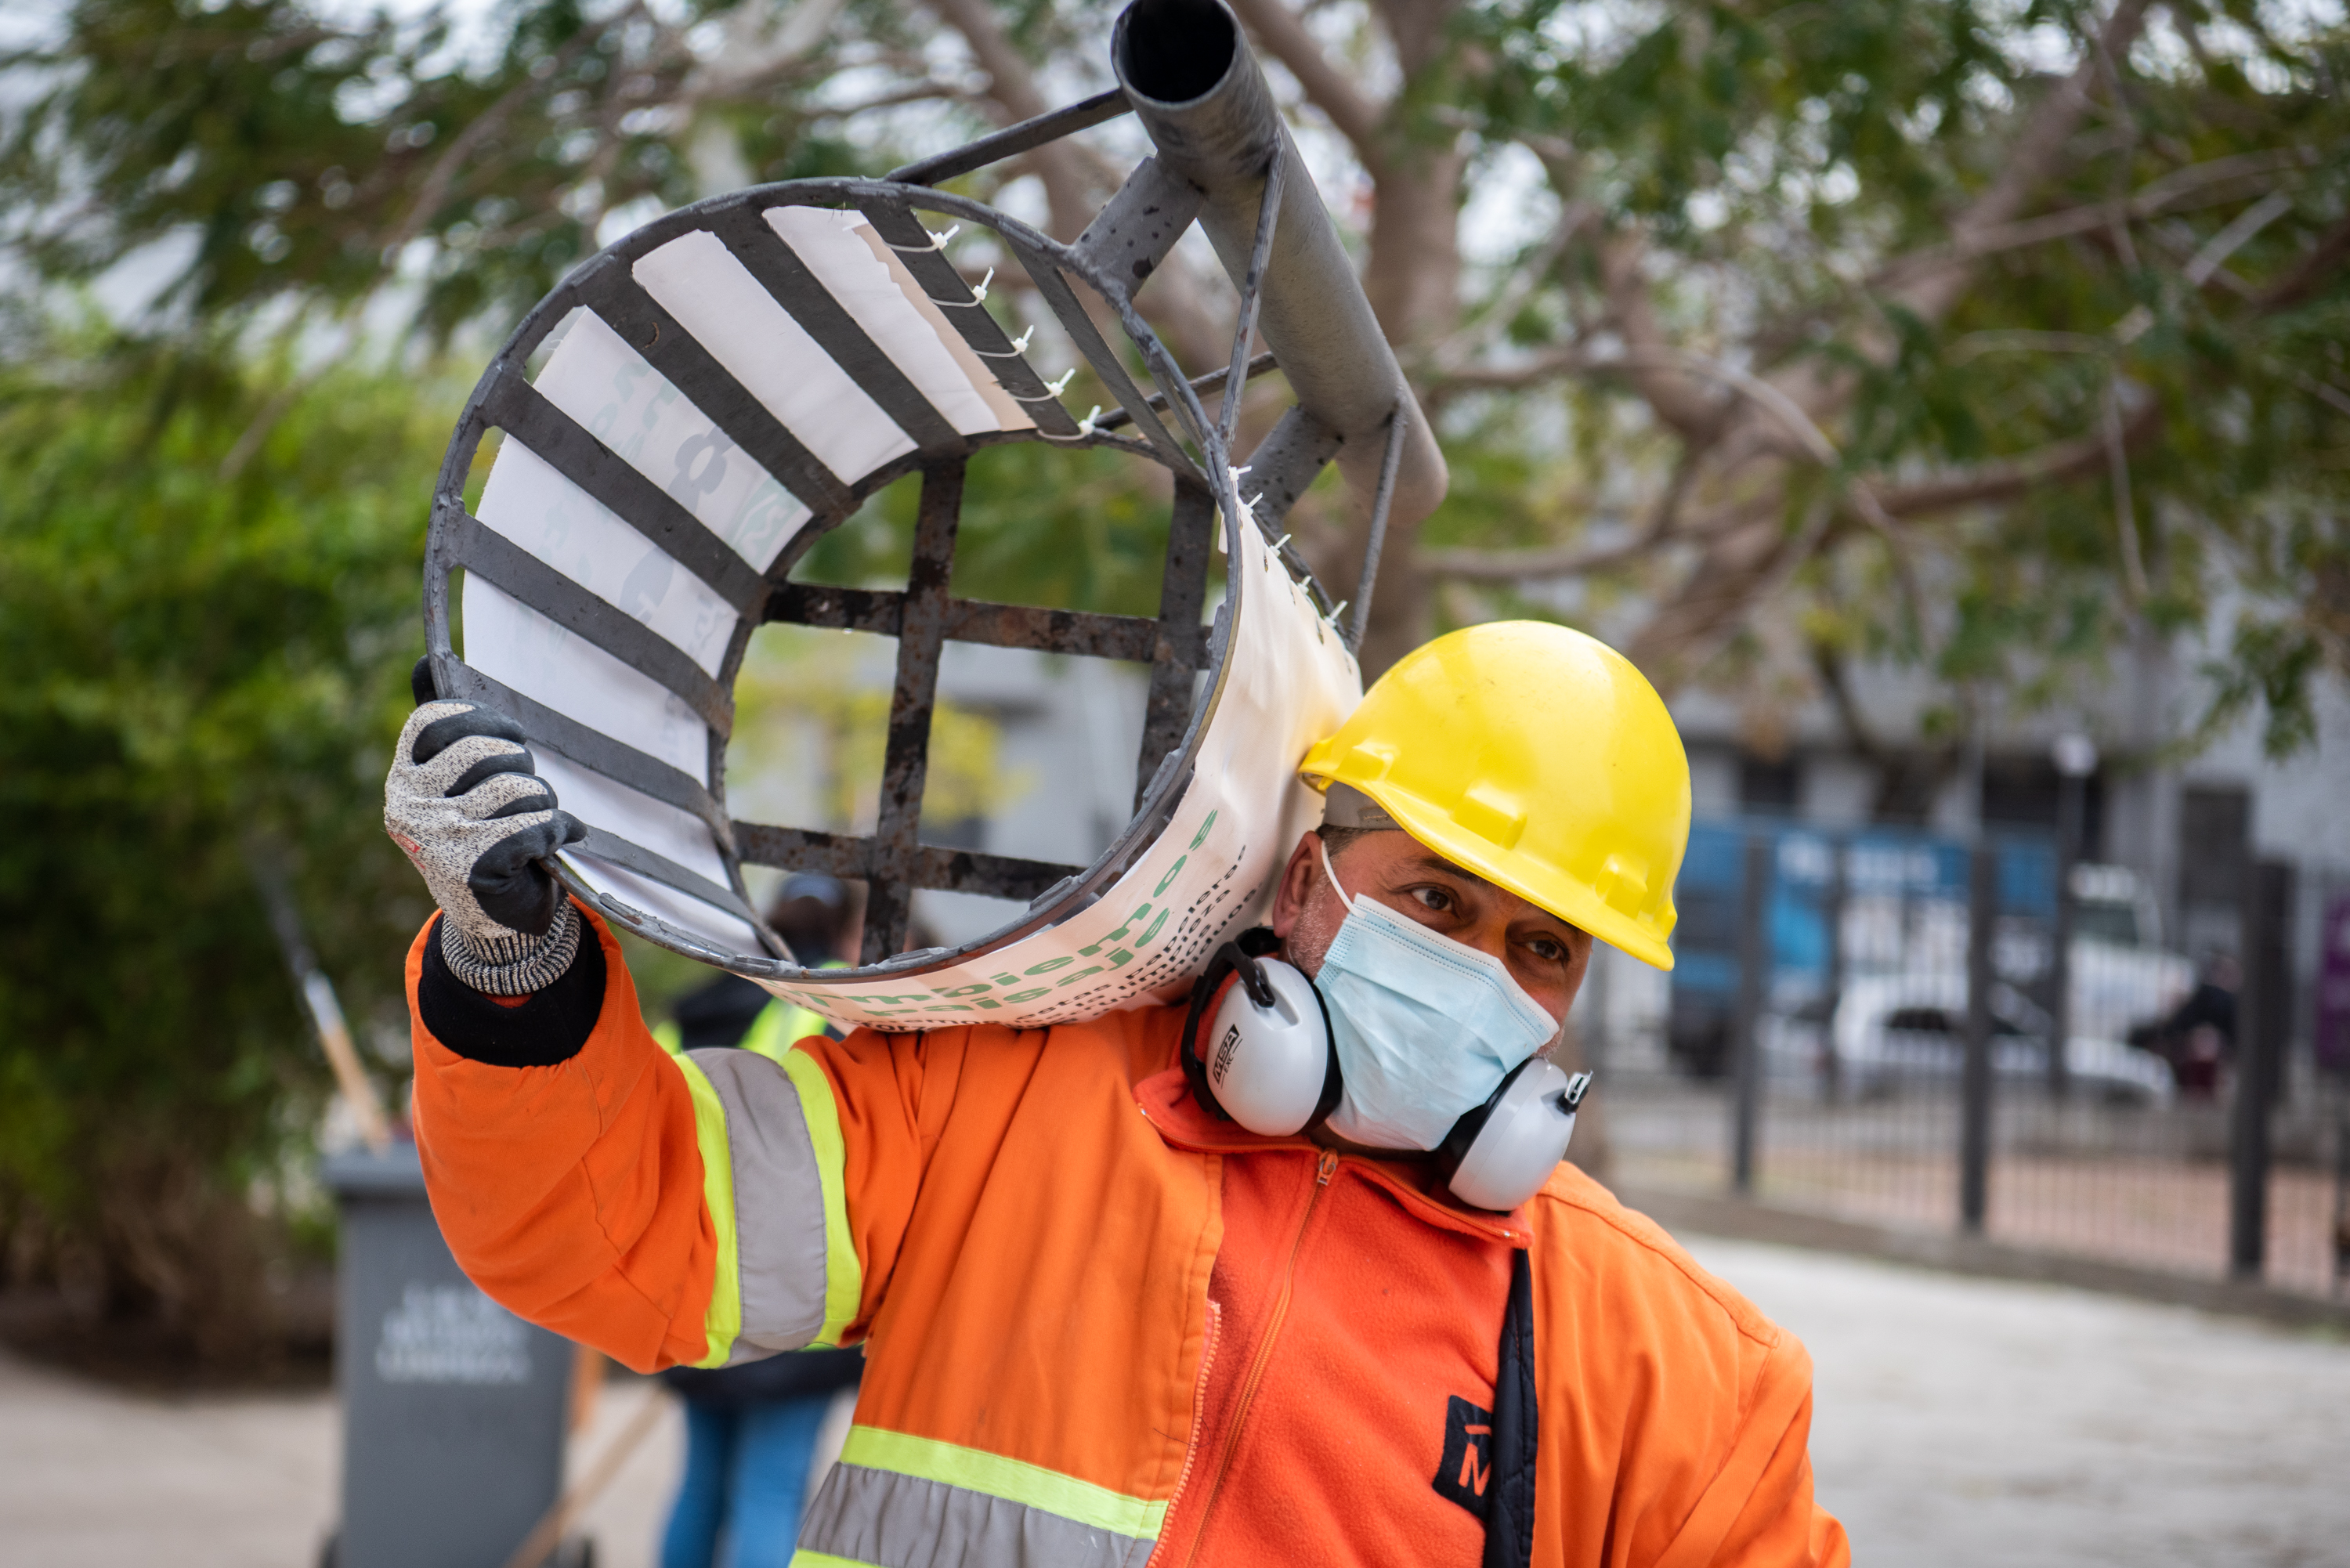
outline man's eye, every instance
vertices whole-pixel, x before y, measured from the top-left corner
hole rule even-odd
[[[1531,941],[1527,944],[1531,951],[1544,962],[1565,962],[1568,956],[1565,946],[1553,939],[1540,938]]]
[[[1453,909],[1453,902],[1449,893],[1440,888],[1424,887],[1411,889],[1409,896],[1419,902],[1425,908],[1436,912],[1445,912]]]

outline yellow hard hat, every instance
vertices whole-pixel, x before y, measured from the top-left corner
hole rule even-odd
[[[1687,845],[1691,790],[1685,752],[1665,704],[1647,679],[1622,655],[1586,634],[1548,623],[1509,620],[1470,627],[1429,642],[1389,668],[1336,732],[1310,748],[1299,772],[1319,789],[1341,783],[1365,794],[1423,846],[1659,970],[1673,967],[1668,940],[1677,919],[1670,894]]]

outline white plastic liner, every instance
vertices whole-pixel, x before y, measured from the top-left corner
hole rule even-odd
[[[639,259],[632,269],[637,281],[815,455],[838,476],[858,478],[916,449],[913,441],[733,256],[717,236],[704,230],[680,236]]]
[[[862,214],[816,208],[786,206],[767,209],[765,219],[815,275],[923,395],[962,434],[1029,428],[1034,422],[1019,404],[994,383],[993,377]]]
[[[599,317],[582,309],[575,314],[534,385],[540,394],[681,504],[754,567],[764,572],[811,514],[806,505],[740,451],[709,417],[689,401]]]

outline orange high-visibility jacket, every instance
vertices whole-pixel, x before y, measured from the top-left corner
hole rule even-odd
[[[1149,1008],[1044,1031],[990,1027],[803,1041],[778,1062],[747,1050],[666,1054],[646,1031],[618,943],[591,915],[598,943],[567,976],[598,991],[567,1002],[547,992],[503,1018],[527,1036],[531,1014],[567,1006],[585,1042],[558,1058],[452,1049],[434,1033],[506,1027],[484,999],[452,996],[431,924],[410,952],[418,1142],[436,1218],[467,1274],[509,1309],[644,1370],[863,1341],[869,1361],[846,1449],[805,1521],[795,1568],[1332,1562],[1416,1563],[1487,1560],[1475,1502],[1497,1347],[1513,1265],[1532,1293],[1533,1564],[1574,1565],[1848,1564],[1842,1529],[1812,1501],[1809,1359],[1800,1345],[1572,1167],[1512,1216],[1462,1210],[1405,1163],[1355,1158],[1214,1123],[1189,1102],[1176,1058],[1182,1010]]]

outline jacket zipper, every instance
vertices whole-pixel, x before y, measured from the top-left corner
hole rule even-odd
[[[1197,1438],[1204,1421],[1206,1398],[1221,1326],[1221,1305],[1211,1299],[1207,1302],[1201,1363],[1195,1378],[1191,1439],[1174,1488],[1168,1501],[1167,1517],[1175,1518],[1192,1474],[1197,1455]],[[1156,1546],[1145,1563],[1159,1561],[1159,1553]],[[1161,1542],[1157,1545],[1171,1547],[1171,1542]]]
[[[1306,1231],[1338,1165],[1338,1157],[1334,1150],[1319,1150],[1315,1187],[1293,1240],[1279,1293],[1247,1373],[1222,1444],[1212,1486],[1183,1563],[1188,1568],[1195,1562],[1225,1482],[1254,1397],[1262,1382],[1292,1297],[1295,1270]]]

